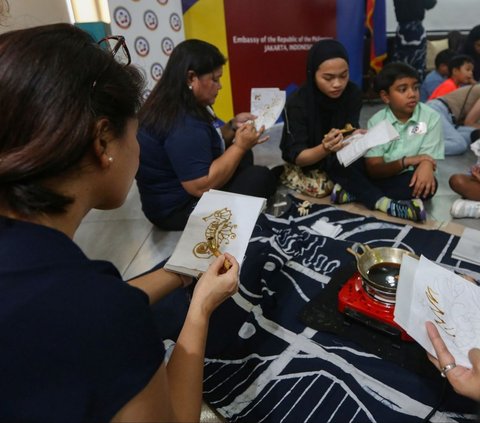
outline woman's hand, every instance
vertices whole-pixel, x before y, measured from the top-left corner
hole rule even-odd
[[[421,161],[419,165],[416,168],[410,182],[409,186],[413,188],[412,193],[413,197],[418,198],[426,198],[429,196],[434,194],[436,190],[436,182],[433,171],[434,169],[433,164],[429,161]]]
[[[444,374],[456,392],[477,401],[480,401],[480,349],[474,348],[469,351],[469,359],[472,364],[472,369],[457,365],[453,368]],[[428,354],[429,359],[436,367],[440,371],[449,364],[455,364],[455,359],[447,348],[436,327],[432,322],[426,322],[426,326],[427,332],[438,359]]]
[[[260,144],[268,140],[269,138],[268,136],[262,137],[261,136],[265,130],[263,125],[258,132],[253,123],[246,123],[239,128],[236,132],[235,137],[235,141],[234,145],[239,147],[246,151],[247,151],[254,147],[255,145]]]
[[[243,112],[238,114],[233,118],[231,119],[230,123],[232,127],[232,129],[236,131],[238,129],[248,122],[252,123],[257,117],[257,116],[247,112]]]
[[[215,309],[225,300],[237,292],[238,288],[238,282],[239,264],[232,255],[226,253],[221,255],[211,264],[206,272],[200,278],[195,287],[191,303],[192,306],[198,306],[204,315],[208,318]],[[226,259],[230,262],[231,266],[225,273],[224,264]]]
[[[325,136],[322,141],[323,148],[329,153],[337,152],[343,148],[345,144],[343,142],[344,138],[342,134],[339,129],[334,128],[329,131]]]

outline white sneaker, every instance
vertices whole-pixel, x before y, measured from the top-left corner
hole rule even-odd
[[[474,201],[462,199],[458,199],[453,202],[450,212],[453,218],[480,218],[480,201]]]

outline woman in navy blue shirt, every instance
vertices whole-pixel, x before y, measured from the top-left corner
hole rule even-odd
[[[124,283],[115,267],[107,262],[89,260],[71,239],[83,218],[91,208],[110,209],[120,206],[126,198],[138,167],[139,147],[136,138],[137,127],[136,112],[140,104],[143,81],[138,71],[128,65],[129,55],[123,37],[110,37],[98,45],[82,30],[67,24],[55,24],[0,34],[0,103],[4,106],[0,118],[0,337],[0,421],[78,422],[123,421],[198,421],[201,409],[203,360],[209,318],[214,309],[237,289],[238,264],[233,256],[226,255],[232,266],[225,274],[220,274],[226,256],[219,257],[196,284],[185,322],[167,366],[164,361],[164,346],[149,306],[187,281],[179,275],[161,269]]]
[[[212,107],[222,86],[220,81],[226,59],[216,47],[204,41],[191,39],[177,45],[171,55],[161,79],[148,97],[139,114],[140,128],[138,136],[140,147],[140,167],[136,177],[143,209],[147,218],[158,227],[169,230],[182,230],[185,226],[191,211],[202,194],[212,188],[237,193],[269,198],[276,190],[276,179],[268,168],[254,165],[251,149],[268,138],[262,138],[263,128],[257,131],[251,121],[256,117],[248,113],[240,113],[226,124],[217,129],[215,125],[216,120]]]

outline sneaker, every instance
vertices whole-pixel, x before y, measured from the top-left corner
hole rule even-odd
[[[344,204],[352,202],[356,200],[354,196],[350,194],[345,190],[339,184],[335,184],[331,193],[330,198],[332,203],[337,204]]]
[[[462,199],[458,199],[453,202],[450,212],[453,218],[480,218],[480,201],[474,201]]]
[[[411,200],[404,200],[394,201],[392,200],[390,204],[386,213],[392,216],[414,221],[422,222],[426,220],[426,213],[425,208],[421,199],[413,199]]]
[[[471,143],[473,143],[479,139],[480,139],[480,129],[476,129],[472,131],[470,135],[470,139]]]

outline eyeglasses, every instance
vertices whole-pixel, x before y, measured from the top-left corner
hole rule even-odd
[[[102,48],[112,53],[115,60],[122,65],[127,66],[131,63],[131,58],[125,40],[124,36],[107,36],[102,39],[97,43]]]
[[[131,59],[130,54],[123,36],[107,36],[98,41],[98,45],[103,49],[111,53],[115,61],[123,66],[127,66],[131,63]],[[105,73],[108,68],[110,64],[108,64],[98,75],[92,85],[92,89],[96,86],[98,79]]]

